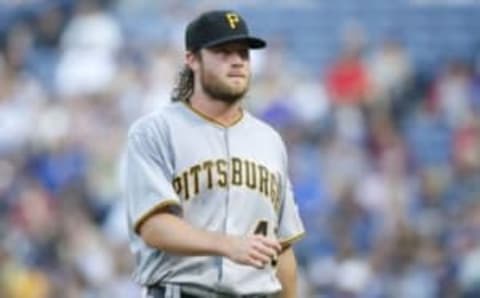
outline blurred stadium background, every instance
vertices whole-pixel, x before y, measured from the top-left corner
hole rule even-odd
[[[183,61],[183,28],[192,16],[211,8],[235,8],[250,22],[251,30],[270,41],[267,51],[253,53],[254,80],[246,103],[251,111],[277,128],[285,138],[290,156],[291,176],[308,235],[296,247],[300,270],[300,298],[337,297],[381,298],[480,297],[480,43],[480,2],[475,0],[279,0],[275,1],[111,0],[0,0],[0,298],[80,297],[140,297],[140,291],[130,280],[132,261],[127,242],[122,198],[119,189],[122,148],[128,126],[137,118],[167,103],[175,76]]]

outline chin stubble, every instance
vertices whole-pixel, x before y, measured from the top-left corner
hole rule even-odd
[[[201,83],[202,87],[205,93],[209,95],[211,98],[228,103],[234,103],[240,100],[245,95],[248,90],[249,81],[242,90],[237,91],[227,85],[219,80],[214,76],[207,76],[204,70],[202,68]]]

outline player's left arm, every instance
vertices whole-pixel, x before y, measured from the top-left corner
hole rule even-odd
[[[282,285],[281,298],[297,298],[297,264],[295,255],[292,246],[296,242],[305,235],[305,230],[294,197],[292,185],[288,177],[288,158],[286,148],[281,137],[278,138],[281,151],[282,159],[282,171],[280,175],[280,193],[281,203],[278,212],[278,221],[276,229],[276,235],[282,246],[282,253],[278,256],[277,273],[277,277]]]
[[[293,250],[291,246],[287,246],[283,251],[278,257],[277,272],[277,276],[282,286],[280,298],[297,298],[297,264],[295,255]]]

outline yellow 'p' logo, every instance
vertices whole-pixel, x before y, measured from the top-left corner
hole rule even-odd
[[[237,25],[240,21],[240,20],[237,14],[233,13],[226,13],[226,18],[228,22],[231,29],[236,29]]]

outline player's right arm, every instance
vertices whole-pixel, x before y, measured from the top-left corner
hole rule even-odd
[[[194,227],[186,222],[179,216],[163,211],[150,216],[139,228],[139,232],[142,238],[148,245],[172,254],[187,256],[212,255],[224,256],[239,264],[247,265],[262,268],[271,261],[273,257],[277,256],[281,248],[280,244],[275,240],[270,239],[260,235],[243,236],[233,236],[220,233],[211,232]]]

